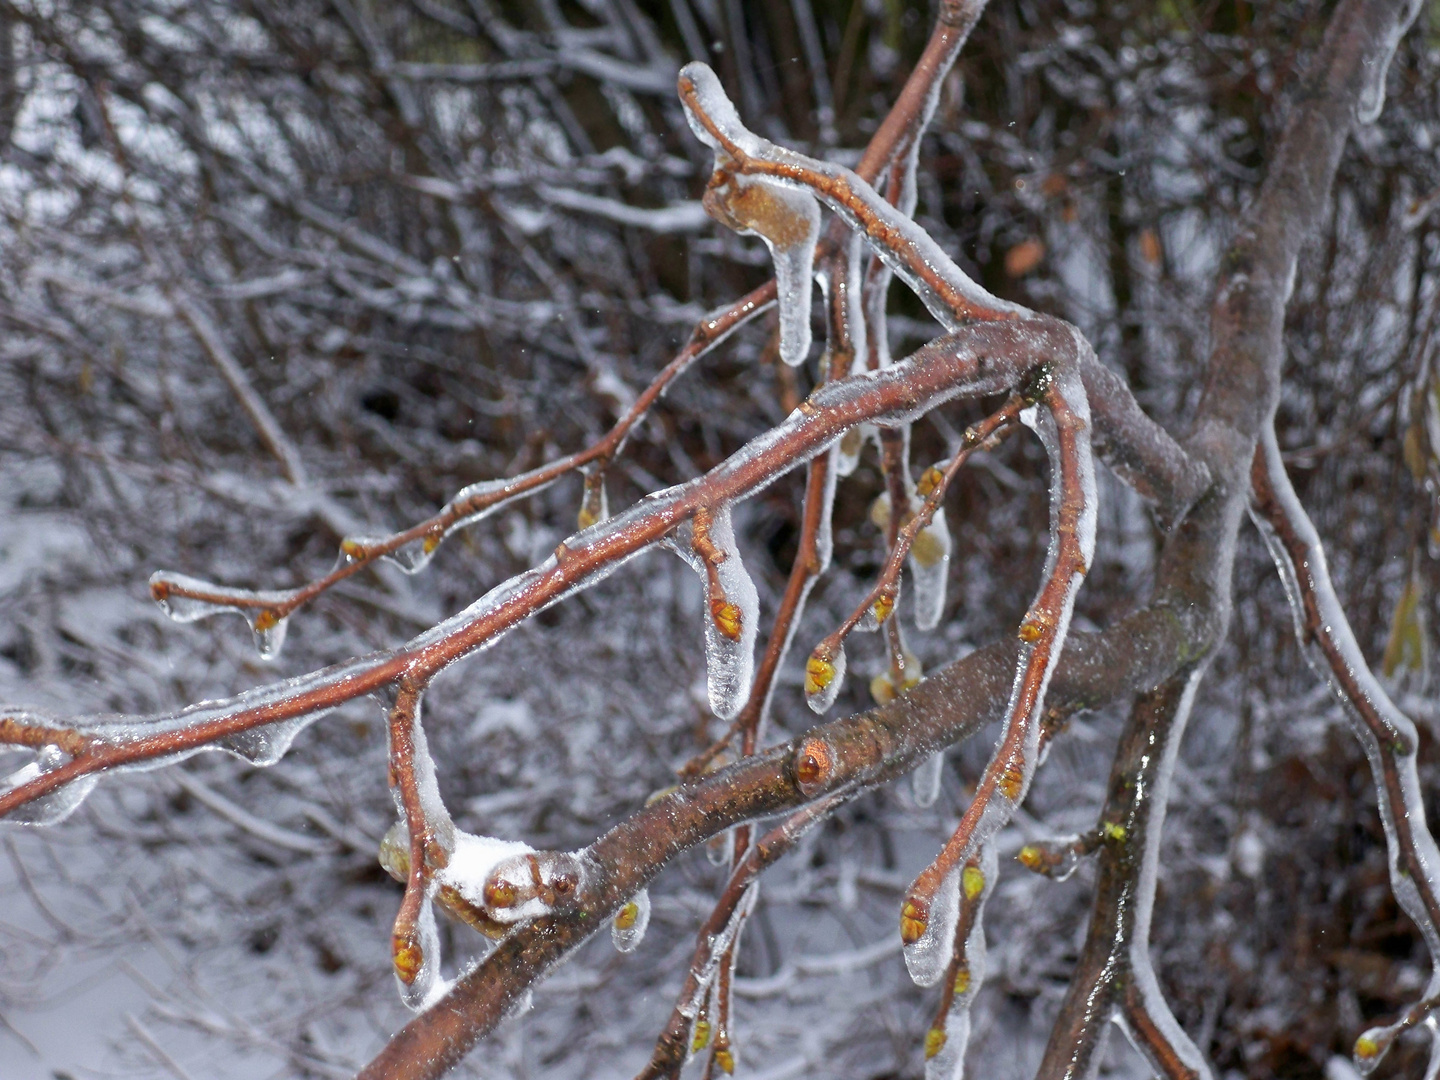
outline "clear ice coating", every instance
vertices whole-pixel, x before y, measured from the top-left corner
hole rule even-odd
[[[651,914],[651,906],[648,890],[642,889],[631,898],[617,913],[612,921],[611,930],[612,943],[619,953],[632,953],[643,940]]]
[[[1440,953],[1440,930],[1431,918],[1420,884],[1433,896],[1440,895],[1440,851],[1428,827],[1416,762],[1417,732],[1413,721],[1395,705],[1368,665],[1332,585],[1321,539],[1291,485],[1272,432],[1261,443],[1274,495],[1305,551],[1305,563],[1320,619],[1349,681],[1381,731],[1375,731],[1332,667],[1316,635],[1307,632],[1305,596],[1289,551],[1266,517],[1252,506],[1250,514],[1273,558],[1293,612],[1296,635],[1307,662],[1335,694],[1369,762],[1386,839],[1390,883],[1396,901],[1422,932],[1432,957],[1432,972],[1424,994],[1428,998],[1440,993],[1440,970],[1434,966]],[[1372,1040],[1373,1053],[1364,1053],[1358,1041],[1353,1063],[1363,1075],[1375,1069],[1389,1044]],[[1406,821],[1418,875],[1402,862],[1402,843],[1396,823]],[[1400,790],[1393,792],[1385,776],[1388,755]]]
[[[416,926],[416,933],[422,959],[414,980],[408,984],[396,975],[396,983],[403,1003],[412,1010],[421,1011],[440,997],[447,988],[440,976],[440,942],[431,899],[427,894],[422,903]]]
[[[14,808],[3,817],[3,822],[36,825],[52,825],[63,821],[79,806],[93,789],[99,777],[92,774],[77,778],[46,794]],[[57,769],[71,760],[58,746],[48,745],[41,748],[32,760],[0,780],[0,793],[8,792]]]
[[[933,630],[939,623],[944,610],[952,544],[943,506],[936,508],[931,522],[917,533],[909,554],[909,566],[913,586],[915,623],[919,630]]]
[[[692,62],[681,69],[680,78],[693,86],[696,103],[726,140],[746,156],[802,169],[820,179],[836,181],[851,197],[850,202],[825,194],[825,200],[853,231],[865,236],[873,251],[912,289],[943,327],[951,331],[958,329],[962,321],[950,303],[927,278],[940,279],[948,289],[963,296],[967,303],[1005,312],[1024,313],[1024,308],[993,296],[969,278],[925,229],[880,197],[872,187],[849,169],[784,149],[754,135],[744,127],[713,71],[702,62]],[[717,151],[717,168],[729,164],[729,152],[685,101],[687,118],[698,139]],[[869,240],[871,233],[856,211],[854,201],[863,205],[866,216],[883,224],[887,241]],[[713,201],[707,192],[707,210]]]
[[[759,235],[769,248],[775,271],[780,329],[779,353],[785,362],[794,366],[803,362],[811,344],[810,320],[815,247],[819,236],[820,214],[818,203],[809,189],[764,177],[741,174],[731,168],[733,161],[728,150],[687,107],[687,117],[695,134],[716,152],[715,169],[724,182],[712,182],[704,198],[705,209],[714,219],[743,235]],[[762,157],[774,147],[745,130],[713,72],[703,64],[689,64],[680,74],[694,85],[699,106],[741,153]]]
[[[930,987],[939,982],[946,972],[953,951],[955,934],[960,911],[961,869],[958,865],[945,876],[931,903],[925,930],[917,940],[904,946],[904,961],[912,979],[919,987]]]
[[[711,710],[719,719],[730,720],[738,714],[748,698],[753,676],[755,643],[759,618],[758,591],[743,564],[735,539],[730,509],[726,506],[712,511],[708,527],[708,540],[723,557],[718,563],[711,563],[695,551],[693,522],[684,522],[664,544],[697,570],[708,596],[711,570],[715,573],[724,602],[735,609],[722,618],[707,604],[704,620],[707,665],[708,697]],[[737,631],[733,637],[722,627]]]
[[[272,661],[278,656],[285,640],[288,618],[275,614],[291,597],[287,592],[248,590],[217,585],[182,574],[158,571],[149,580],[151,594],[163,612],[175,622],[188,623],[224,613],[240,614],[251,628],[260,658]],[[204,599],[182,593],[203,593]]]
[[[921,807],[928,807],[934,804],[940,792],[945,754],[943,749],[929,756],[912,774],[913,793],[916,803]]]
[[[842,643],[831,660],[823,660],[813,655],[807,660],[805,680],[805,693],[806,703],[813,712],[822,715],[832,707],[837,698],[844,681],[847,667],[846,653]]]
[[[755,905],[759,887],[758,881],[752,881],[737,904],[725,926],[720,932],[709,937],[703,961],[695,970],[695,990],[677,1003],[677,1010],[688,1019],[695,1020],[707,999],[707,993],[718,971],[720,963],[726,951],[735,940],[741,927]]]

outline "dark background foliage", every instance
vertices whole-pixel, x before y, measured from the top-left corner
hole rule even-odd
[[[418,521],[467,482],[519,472],[596,439],[682,343],[696,317],[766,279],[764,249],[701,221],[694,205],[710,166],[673,97],[677,62],[711,61],[751,127],[777,142],[852,162],[924,45],[933,13],[903,0],[406,0],[0,0],[0,648],[0,698],[82,713],[170,708],[398,642],[536,561],[571,529],[580,494],[572,479],[471,529],[419,576],[367,571],[297,615],[280,661],[260,663],[235,618],[176,627],[148,604],[144,580],[158,567],[245,586],[294,585],[328,570],[340,536]],[[379,708],[356,706],[319,722],[269,771],[214,756],[104,784],[71,821],[45,833],[6,831],[0,873],[0,1073],[12,1075],[348,1075],[404,1017],[388,975],[388,928],[400,891],[375,865],[374,843],[391,821]],[[1262,174],[1288,99],[1332,6],[1317,2],[996,0],[962,53],[921,156],[918,218],[987,289],[1077,323],[1153,415],[1179,433],[1196,398],[1218,255]],[[1154,932],[1160,977],[1181,1021],[1224,1076],[1347,1076],[1341,1056],[1365,1022],[1394,1013],[1425,980],[1427,949],[1389,894],[1381,832],[1363,756],[1297,651],[1272,564],[1250,530],[1242,535],[1231,638],[1205,687],[1177,777]],[[1413,212],[1440,184],[1440,8],[1430,4],[1396,55],[1384,115],[1349,144],[1324,232],[1304,255],[1286,330],[1290,355],[1278,427],[1298,491],[1327,542],[1338,589],[1367,656],[1413,645],[1392,675],[1427,732],[1426,619],[1434,620],[1429,435],[1440,301],[1440,215]],[[446,796],[463,827],[549,846],[579,846],[642,800],[718,732],[703,705],[699,593],[679,563],[653,555],[521,629],[435,686],[426,711]],[[904,977],[892,937],[899,892],[952,825],[989,749],[989,735],[951,753],[941,803],[921,812],[904,789],[857,799],[771,875],[740,961],[739,1056],[750,1075],[915,1076],[928,1002]],[[721,871],[697,855],[662,877],[649,939],[631,959],[595,941],[536,994],[536,1008],[468,1061],[474,1075],[622,1076],[646,1059]],[[948,508],[955,541],[946,621],[912,642],[928,669],[1014,629],[1045,555],[1043,454],[1016,437],[963,473]],[[679,383],[634,434],[610,481],[612,506],[697,475],[785,415],[814,375],[778,364],[767,324],[746,329]],[[989,919],[994,972],[979,1005],[971,1065],[994,1077],[1031,1074],[1083,932],[1089,879],[1031,880],[1011,861]],[[1002,846],[1089,827],[1100,804],[1118,713],[1072,721]],[[1159,535],[1135,497],[1104,477],[1100,547],[1078,608],[1080,625],[1106,625],[1145,595]],[[799,629],[806,649],[853,604],[884,553],[867,508],[883,486],[871,452],[836,501],[837,562]],[[764,606],[772,611],[796,546],[801,478],[793,474],[747,504],[737,524]],[[204,338],[208,326],[292,447],[268,447]],[[953,405],[914,428],[916,462],[934,461],[973,415]],[[890,300],[897,356],[935,333],[922,307],[897,287]],[[861,640],[837,711],[864,708],[880,645]],[[776,722],[790,733],[809,725],[793,662],[777,697]],[[1420,1049],[1403,1042],[1381,1074],[1418,1075]],[[1140,1059],[1114,1047],[1106,1070],[1138,1075]],[[451,928],[452,953],[476,949],[465,928]]]

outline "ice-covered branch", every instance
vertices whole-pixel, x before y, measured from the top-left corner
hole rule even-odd
[[[1117,1020],[1155,1069],[1168,1080],[1193,1080],[1210,1075],[1202,1056],[1175,1021],[1158,988],[1149,953],[1149,935],[1160,856],[1160,845],[1174,764],[1203,667],[1180,672],[1136,704],[1118,745],[1097,837],[1099,849],[1099,867],[1088,934],[1037,1075],[1044,1080],[1073,1080],[1093,1074],[1107,1025]]]
[[[1431,955],[1432,973],[1421,1000],[1392,1024],[1368,1029],[1354,1043],[1355,1063],[1363,1074],[1373,1070],[1400,1032],[1426,1019],[1440,1000],[1440,972],[1433,967],[1440,961],[1440,852],[1428,826],[1417,767],[1419,734],[1414,723],[1396,706],[1370,670],[1332,584],[1320,536],[1292,488],[1274,433],[1269,431],[1257,451],[1252,472],[1252,517],[1277,565],[1293,614],[1296,636],[1310,666],[1332,688],[1365,751],[1374,778],[1380,814],[1385,830],[1391,886],[1397,902],[1418,927]],[[1440,1061],[1440,1044],[1432,1048],[1432,1061]]]

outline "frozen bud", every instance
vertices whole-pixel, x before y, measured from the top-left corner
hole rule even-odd
[[[710,602],[710,611],[716,627],[721,634],[732,641],[739,642],[741,638],[743,616],[740,607],[722,597],[715,597]]]
[[[972,901],[984,891],[986,882],[984,872],[977,866],[967,865],[962,872],[962,887],[966,901]]]
[[[997,785],[999,792],[1007,799],[1013,803],[1018,801],[1024,789],[1025,779],[1023,762],[1013,759],[1006,764]]]
[[[724,1073],[731,1076],[734,1072],[735,1066],[734,1053],[728,1049],[721,1049],[717,1047],[714,1053],[715,1062]]]
[[[936,565],[949,554],[949,546],[946,539],[932,525],[918,531],[911,548],[911,557],[922,567],[931,567]]]
[[[813,651],[806,664],[804,688],[808,707],[818,714],[824,714],[834,703],[842,685],[846,667],[846,655],[842,645],[832,653],[823,642]]]
[[[882,492],[872,503],[869,510],[870,521],[882,532],[888,529],[891,517],[891,501],[888,492]]]
[[[957,969],[953,985],[953,991],[956,996],[961,996],[968,992],[970,986],[971,978],[969,966],[964,963],[960,963]]]
[[[916,485],[916,492],[922,498],[928,498],[934,491],[940,487],[944,480],[944,473],[937,467],[931,466],[923,472]]]
[[[617,912],[612,922],[611,932],[613,945],[620,953],[628,953],[637,948],[645,934],[651,914],[651,905],[647,890],[641,890]]]
[[[922,900],[913,897],[906,900],[902,906],[900,924],[902,942],[907,945],[917,942],[923,937],[928,923],[928,907]]]
[[[562,852],[529,852],[502,860],[494,866],[486,877],[482,892],[484,907],[491,918],[504,923],[511,923],[534,918],[545,914],[574,894],[582,884],[583,870],[580,859],[573,854]]]
[[[691,1049],[692,1054],[701,1051],[709,1044],[710,1034],[710,1023],[704,1019],[700,1019],[695,1023]]]
[[[392,939],[393,967],[397,978],[407,985],[414,983],[420,972],[424,962],[423,950],[415,934],[407,932],[393,934]]]
[[[835,764],[834,751],[827,741],[811,735],[803,741],[796,753],[793,765],[797,785],[806,796],[816,794],[826,786],[834,774]]]
[[[943,1048],[947,1040],[947,1036],[943,1028],[937,1026],[928,1029],[925,1039],[925,1056],[927,1060],[936,1056]]]

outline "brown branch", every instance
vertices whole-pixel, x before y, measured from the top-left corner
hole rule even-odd
[[[853,792],[836,792],[793,813],[756,842],[735,867],[714,909],[699,930],[698,940],[677,1005],[658,1040],[651,1059],[636,1080],[655,1080],[678,1077],[693,1047],[692,1033],[698,1018],[704,1018],[705,1011],[695,1009],[701,994],[708,992],[712,980],[722,976],[744,913],[741,909],[761,873],[791,849],[808,830],[842,804]]]
[[[1032,320],[978,324],[940,339],[885,371],[825,384],[779,426],[762,435],[700,479],[642,501],[611,520],[567,539],[545,563],[496,588],[465,610],[398,648],[357,658],[291,681],[161,716],[109,720],[75,728],[89,739],[81,753],[50,771],[0,793],[0,815],[81,776],[174,753],[203,748],[261,726],[287,720],[306,721],[338,705],[390,685],[406,673],[423,683],[459,659],[492,643],[500,635],[543,608],[585,587],[604,571],[656,544],[697,512],[741,500],[824,449],[857,423],[884,417],[903,421],[959,394],[990,394],[1011,388],[1046,357],[1061,357],[1076,346],[1067,326],[1039,316]]]
[[[793,809],[832,793],[877,786],[907,774],[931,753],[964,739],[1003,716],[1020,646],[1015,640],[985,647],[936,672],[900,700],[860,715],[824,724],[787,743],[682,785],[615,826],[586,850],[593,872],[569,906],[515,929],[479,967],[461,979],[443,1000],[408,1024],[360,1075],[367,1080],[418,1080],[440,1076],[499,1023],[525,990],[580,946],[676,855],[741,822]],[[1164,681],[1191,657],[1195,638],[1202,630],[1168,599],[1141,609],[1100,634],[1073,633],[1047,693],[1050,710],[1061,716],[1112,701]],[[832,750],[832,765],[819,790],[803,791],[796,777],[802,750],[818,741]]]
[[[599,520],[599,497],[605,468],[620,453],[630,433],[674,380],[740,327],[775,303],[776,289],[773,280],[699,321],[682,350],[664,367],[605,436],[587,448],[508,480],[479,482],[462,490],[434,515],[410,527],[383,538],[346,538],[341,545],[342,560],[330,573],[295,589],[258,592],[225,588],[158,573],[151,581],[152,598],[164,604],[177,597],[214,605],[257,611],[273,620],[281,620],[328,589],[378,559],[408,550],[407,567],[421,567],[449,534],[478,521],[513,500],[538,492],[573,471],[588,470],[579,526],[583,529]],[[587,522],[587,507],[594,520]]]

